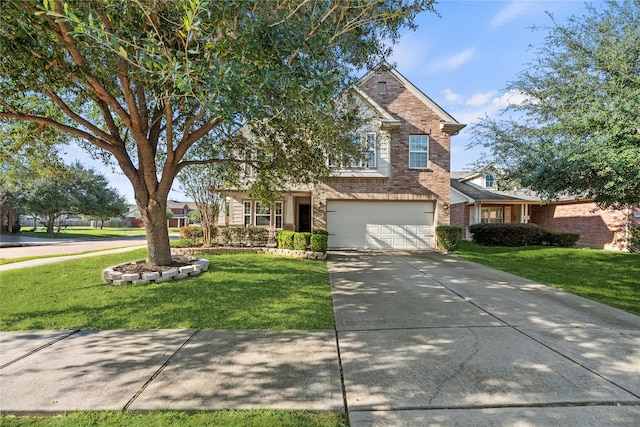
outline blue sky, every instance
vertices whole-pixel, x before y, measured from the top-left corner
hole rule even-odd
[[[586,9],[583,0],[528,1],[520,0],[507,1],[491,0],[443,0],[435,6],[441,16],[428,12],[417,17],[418,30],[405,32],[390,60],[402,74],[460,122],[469,125],[452,139],[451,166],[453,171],[468,169],[481,153],[481,149],[466,150],[470,140],[470,125],[486,114],[493,117],[509,100],[517,102],[517,97],[503,92],[508,82],[514,79],[533,57],[535,45],[539,45],[547,33],[542,29],[534,31],[530,27],[550,25],[552,21],[546,13],[550,12],[558,23],[563,23],[571,15],[582,15]],[[91,166],[109,178],[113,186],[130,201],[134,201],[131,184],[123,175],[113,172],[111,168],[89,160],[86,156],[72,150],[69,155],[77,154],[80,161]],[[170,199],[185,200],[176,181]]]

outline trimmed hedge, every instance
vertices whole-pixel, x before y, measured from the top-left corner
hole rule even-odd
[[[507,223],[501,223],[491,224],[481,223],[472,225],[468,228],[473,235],[473,241],[483,245],[494,246],[509,246],[513,247],[517,246],[540,245],[547,240],[547,231],[535,224]]]
[[[202,226],[184,226],[179,228],[180,238],[183,240],[191,240],[194,242],[202,242],[204,236]],[[216,242],[218,237],[218,233],[219,231],[217,227],[213,226],[211,228],[211,236],[212,242]]]
[[[439,249],[444,251],[453,252],[457,250],[462,240],[463,234],[463,228],[458,226],[445,225],[441,225],[436,227],[436,237],[437,245]]]
[[[563,232],[549,231],[547,238],[547,243],[552,246],[567,247],[572,247],[576,244],[580,237],[580,235],[575,233]]]
[[[296,232],[281,230],[276,233],[277,247],[280,249],[289,249],[303,251],[309,249],[315,252],[321,252],[326,253],[327,249],[328,231],[319,229],[312,232],[313,233],[303,232]]]
[[[312,232],[312,234],[316,234],[327,235],[327,237],[329,233],[328,232],[326,229],[314,229]]]
[[[321,252],[326,253],[328,244],[328,234],[323,234],[317,233],[311,235],[310,241],[310,245],[311,251],[316,252]]]
[[[222,229],[222,234],[225,244],[229,246],[263,246],[267,244],[269,235],[269,229],[257,227],[242,227],[234,228],[229,227]]]
[[[472,224],[469,229],[473,236],[473,241],[488,246],[511,246],[548,245],[566,247],[571,247],[575,245],[581,236],[575,233],[552,231],[548,231],[535,224],[509,223],[487,224]]]
[[[295,250],[306,251],[310,243],[310,239],[313,233],[303,232],[294,233],[293,240],[293,249]]]
[[[280,249],[294,249],[294,235],[295,233],[291,231],[281,230],[276,233],[277,247]]]

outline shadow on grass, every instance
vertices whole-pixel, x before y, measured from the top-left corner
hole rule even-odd
[[[4,301],[1,310],[1,330],[86,328],[109,329],[203,328],[210,329],[324,329],[332,327],[332,309],[325,263],[318,261],[290,259],[251,254],[208,256],[211,263],[210,271],[184,280],[138,286],[130,285],[118,287],[98,284],[100,269],[118,262],[114,257],[104,258],[98,267],[94,258],[31,269],[27,272],[20,270],[3,272],[1,287]],[[128,259],[140,259],[139,253],[134,252],[126,255]]]

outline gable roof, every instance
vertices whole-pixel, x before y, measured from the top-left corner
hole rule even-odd
[[[374,109],[379,116],[383,127],[398,127],[401,123],[401,121],[392,116],[387,110],[382,107],[363,91],[359,88],[357,86],[353,86],[352,88],[356,94],[357,94],[367,103]]]
[[[440,124],[441,130],[454,135],[458,133],[463,128],[467,125],[460,123],[435,102],[414,85],[392,66],[385,61],[382,62],[382,63],[364,75],[356,84],[356,86],[362,84],[368,80],[378,72],[382,70],[387,72],[406,88],[411,93],[420,101],[437,114],[440,118]]]

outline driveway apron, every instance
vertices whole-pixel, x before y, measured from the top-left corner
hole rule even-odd
[[[348,414],[351,426],[427,425],[546,426],[624,426],[639,425],[640,415],[640,317],[502,272],[436,252],[332,252],[329,267]]]

